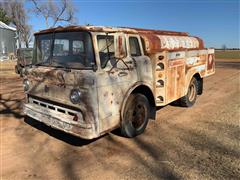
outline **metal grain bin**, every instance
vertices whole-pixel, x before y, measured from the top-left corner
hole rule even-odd
[[[16,50],[16,29],[7,25],[4,23],[0,21],[0,60],[3,60],[8,59],[15,54]]]

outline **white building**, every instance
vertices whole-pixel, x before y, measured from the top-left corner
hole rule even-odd
[[[0,60],[8,59],[15,54],[16,50],[16,29],[7,25],[4,23],[0,21]]]

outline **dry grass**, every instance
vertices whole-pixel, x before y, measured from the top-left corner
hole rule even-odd
[[[14,69],[15,65],[16,65],[17,61],[0,61],[0,67],[1,71],[3,69]]]
[[[215,53],[215,58],[218,59],[240,59],[240,50],[216,50]]]
[[[0,61],[0,78],[4,78],[6,75],[17,76],[19,76],[15,73],[15,69],[16,61]]]

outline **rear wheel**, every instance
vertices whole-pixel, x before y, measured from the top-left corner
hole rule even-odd
[[[148,123],[149,119],[150,106],[149,103],[148,99],[143,95],[141,94],[131,94],[128,100],[124,109],[123,116],[123,118],[121,122],[121,132],[124,136],[129,137],[133,137],[143,133]]]
[[[180,102],[181,106],[188,107],[194,106],[192,105],[195,103],[197,96],[197,80],[194,78],[193,77],[189,85],[187,95],[183,96],[185,97],[180,98]]]

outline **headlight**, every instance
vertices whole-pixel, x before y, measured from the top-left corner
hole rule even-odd
[[[81,92],[79,90],[73,89],[75,90],[72,90],[70,95],[70,99],[73,104],[76,104],[80,102],[80,100]]]
[[[23,82],[23,87],[24,91],[28,91],[30,87],[30,82],[26,79],[24,79]]]

